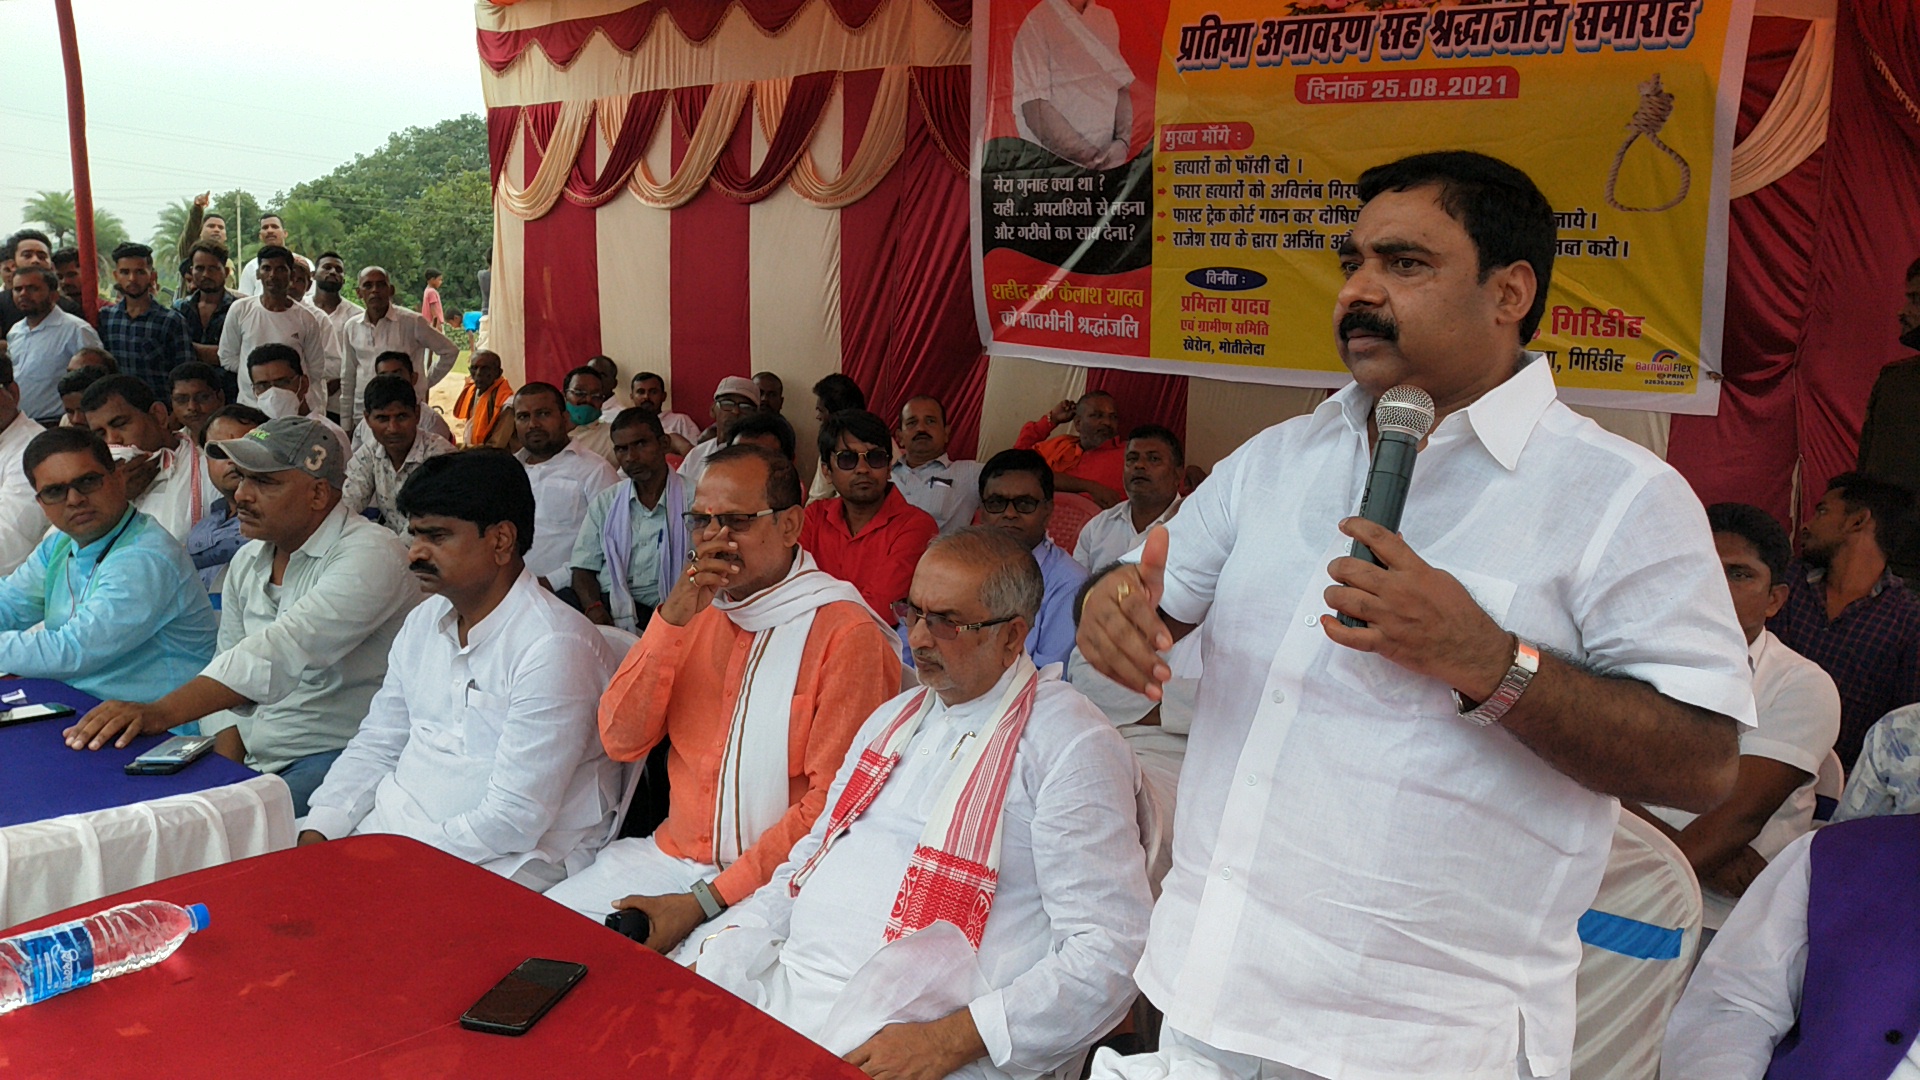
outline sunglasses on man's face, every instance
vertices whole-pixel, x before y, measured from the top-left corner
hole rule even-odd
[[[863,459],[869,467],[877,470],[889,468],[891,461],[891,452],[888,448],[876,447],[862,453],[850,450],[838,450],[833,456],[833,463],[837,469],[844,472],[854,470]]]

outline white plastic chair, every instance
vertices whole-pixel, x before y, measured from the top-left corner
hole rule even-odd
[[[1670,1012],[1688,979],[1701,934],[1702,900],[1696,875],[1680,850],[1651,824],[1631,813],[1621,811],[1600,891],[1580,927],[1584,953],[1577,974],[1575,1041],[1571,1080],[1657,1080],[1661,1044]]]

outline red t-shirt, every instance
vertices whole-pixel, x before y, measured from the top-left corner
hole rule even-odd
[[[840,497],[819,500],[807,505],[800,542],[825,572],[853,584],[873,610],[891,623],[891,604],[906,597],[918,561],[939,529],[933,517],[909,504],[896,486],[891,484],[877,514],[857,536],[850,534]]]

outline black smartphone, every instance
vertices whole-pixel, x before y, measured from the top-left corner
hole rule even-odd
[[[588,970],[584,965],[547,959],[532,958],[525,961],[492,988],[460,1017],[460,1026],[473,1030],[515,1036],[525,1034],[553,1005],[576,985]]]
[[[46,719],[72,717],[76,710],[70,706],[56,703],[43,703],[17,706],[0,713],[0,726]]]
[[[637,942],[644,943],[650,935],[650,921],[645,912],[638,909],[619,909],[604,917],[604,925]]]

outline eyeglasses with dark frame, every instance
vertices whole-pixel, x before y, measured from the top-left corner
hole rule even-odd
[[[107,478],[107,474],[102,472],[91,472],[65,483],[49,484],[35,491],[35,498],[44,505],[55,506],[66,502],[71,492],[77,492],[83,496],[90,496],[99,490]]]
[[[770,508],[752,513],[733,513],[709,514],[687,511],[682,516],[690,532],[699,533],[716,524],[720,527],[733,532],[738,532],[752,525],[756,520],[778,513],[779,509]]]
[[[891,604],[891,611],[903,627],[910,631],[917,622],[924,621],[933,635],[940,640],[956,640],[960,631],[974,631],[1011,622],[1019,616],[1013,615],[970,623],[955,623],[944,615],[923,611],[909,602],[902,600]]]
[[[981,507],[984,512],[991,514],[1001,514],[1011,505],[1019,514],[1033,514],[1042,506],[1043,499],[1029,496],[1009,497],[994,495],[981,498]]]

